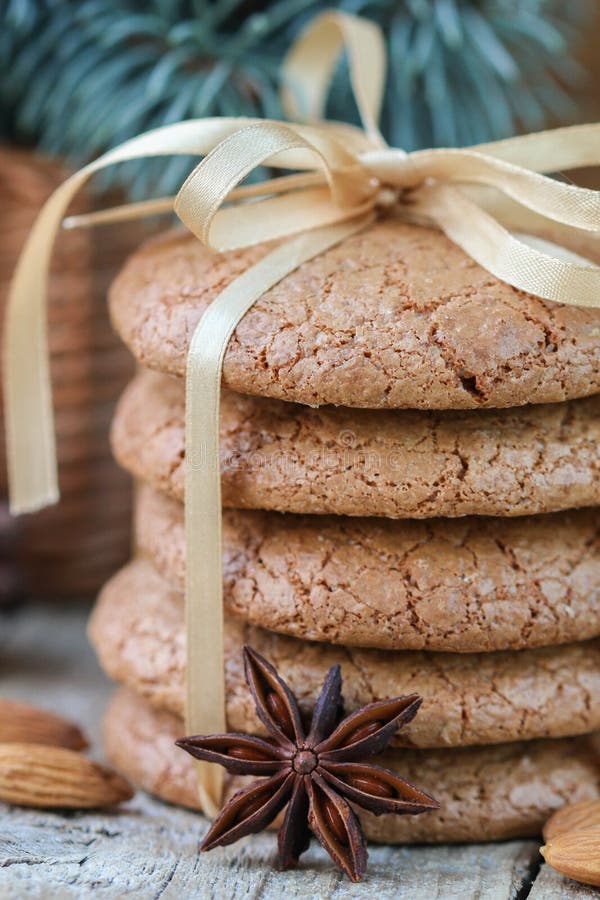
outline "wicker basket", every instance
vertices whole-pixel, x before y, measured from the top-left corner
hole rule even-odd
[[[62,501],[53,508],[14,520],[6,512],[7,484],[3,433],[0,448],[0,487],[4,504],[0,517],[0,602],[10,602],[17,593],[48,597],[85,597],[93,595],[107,577],[127,559],[130,548],[130,480],[117,468],[110,455],[108,433],[113,404],[133,372],[131,358],[110,329],[105,298],[107,285],[125,257],[140,241],[140,231],[131,225],[94,231],[68,232],[59,236],[53,257],[50,285],[49,334]],[[44,200],[65,177],[65,170],[55,162],[26,151],[0,148],[0,302],[3,311],[12,270],[28,231]],[[90,205],[85,196],[77,202],[79,211]]]

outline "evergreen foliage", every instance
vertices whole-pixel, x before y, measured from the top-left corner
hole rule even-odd
[[[247,0],[4,0],[0,14],[0,111],[4,135],[32,140],[48,151],[67,155],[77,164],[145,129],[186,118],[219,115],[282,117],[277,94],[279,61],[300,27],[319,10],[335,6],[373,18],[385,28],[390,64],[382,128],[390,143],[409,149],[425,146],[467,144],[505,136],[520,128],[535,130],[550,120],[568,121],[573,112],[565,88],[582,75],[569,51],[585,18],[585,0],[363,0],[343,0],[338,4],[312,0],[277,0],[261,4]],[[178,159],[129,166],[125,178],[136,196],[170,192],[189,168],[189,161]],[[342,66],[330,98],[329,113],[339,119],[353,119],[354,111]]]

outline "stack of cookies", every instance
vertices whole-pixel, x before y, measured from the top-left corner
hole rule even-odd
[[[369,837],[390,842],[498,839],[536,834],[551,811],[567,802],[600,796],[600,767],[592,733],[600,727],[600,414],[600,312],[554,305],[517,291],[484,271],[440,233],[388,218],[305,264],[262,297],[239,325],[226,353],[221,417],[228,730],[262,733],[242,675],[241,645],[248,643],[274,663],[308,712],[328,666],[341,662],[347,712],[374,700],[418,691],[425,700],[416,719],[398,734],[385,763],[441,801],[441,811],[416,818],[361,815]],[[112,322],[142,367],[121,400],[112,431],[116,458],[138,481],[136,508],[137,556],[106,585],[92,618],[90,634],[105,671],[122,684],[106,717],[106,744],[110,759],[138,784],[172,802],[197,807],[193,765],[172,743],[184,733],[184,369],[190,338],[204,310],[223,288],[269,249],[262,246],[221,255],[211,254],[192,236],[177,232],[152,240],[131,258],[111,290]]]

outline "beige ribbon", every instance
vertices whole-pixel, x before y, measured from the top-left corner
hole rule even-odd
[[[186,491],[188,683],[187,726],[189,732],[217,732],[225,728],[223,665],[220,477],[218,431],[221,368],[228,340],[242,316],[264,292],[304,262],[368,224],[381,208],[393,207],[397,216],[438,227],[488,271],[518,288],[559,303],[600,308],[600,268],[559,246],[514,233],[557,224],[566,231],[600,232],[600,193],[551,179],[544,173],[600,164],[600,125],[574,126],[464,149],[427,150],[410,153],[387,147],[376,126],[384,83],[384,47],[378,28],[371,23],[336,11],[318,16],[293,47],[284,66],[284,104],[290,117],[301,118],[301,110],[313,125],[243,119],[210,119],[184,122],[151,131],[120,145],[72,176],[50,198],[39,215],[17,265],[8,304],[4,338],[4,383],[11,508],[16,512],[38,509],[58,498],[46,331],[46,280],[53,240],[73,195],[93,173],[118,162],[156,155],[195,154],[204,157],[174,198],[159,199],[67,220],[68,227],[127,219],[174,209],[187,227],[209,247],[224,250],[292,236],[223,290],[202,318],[189,348],[186,382]],[[335,61],[344,46],[348,54],[352,83],[364,129],[320,120]],[[221,770],[203,764],[199,781],[203,809],[212,814],[221,803]],[[263,164],[293,173],[239,188],[247,175]]]

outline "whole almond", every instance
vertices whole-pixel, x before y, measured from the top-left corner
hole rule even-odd
[[[61,808],[70,809],[108,807],[130,799],[134,794],[128,782],[115,772],[70,749],[17,742],[0,744],[0,800],[17,805],[42,808]]]
[[[600,827],[597,826],[583,830],[572,831],[560,834],[554,839],[549,841],[540,851],[548,864],[562,874],[579,882],[600,887]]]
[[[17,742],[60,746],[75,750],[85,749],[88,745],[86,738],[76,725],[55,714],[21,702],[0,698],[0,743]]]
[[[551,841],[559,835],[567,832],[600,826],[600,800],[588,800],[562,807],[551,816],[544,827],[543,834],[545,841]]]

